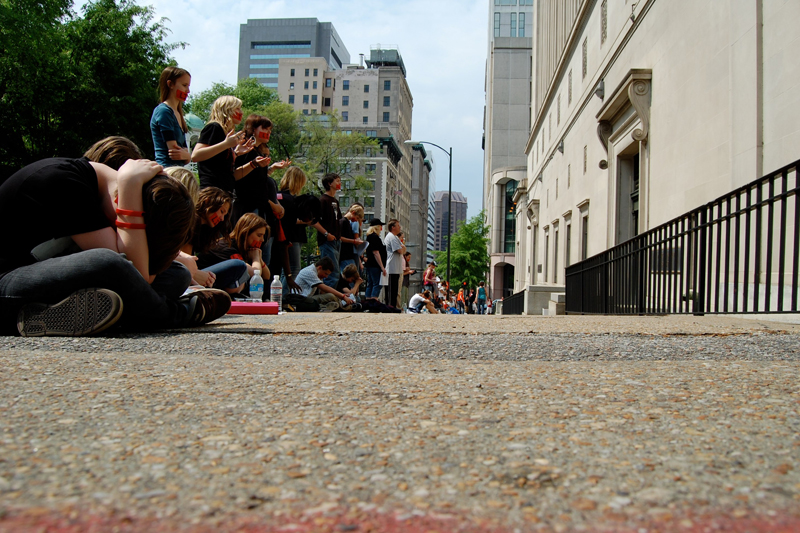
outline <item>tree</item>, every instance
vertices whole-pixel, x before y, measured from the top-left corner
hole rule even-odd
[[[165,42],[168,31],[163,20],[153,21],[153,8],[137,6],[133,0],[95,0],[85,5],[80,17],[71,10],[72,0],[3,0],[0,4],[0,118],[4,126],[0,130],[0,176],[8,175],[24,165],[43,158],[55,156],[78,157],[93,143],[106,135],[124,135],[138,144],[147,155],[153,152],[149,125],[150,115],[158,102],[157,83],[161,70],[172,62],[170,52],[183,44],[169,44]]]
[[[451,287],[455,290],[465,282],[468,288],[476,288],[480,282],[484,281],[489,270],[489,261],[488,246],[490,228],[484,224],[485,214],[482,210],[480,214],[459,225],[456,232],[451,237]],[[436,273],[443,279],[447,276],[447,250],[434,252],[437,264]]]
[[[195,94],[191,94],[186,106],[186,111],[191,112],[207,122],[210,114],[213,102],[221,96],[232,95],[242,100],[242,111],[245,118],[252,113],[257,113],[265,107],[274,102],[280,101],[276,91],[261,84],[254,78],[242,78],[235,86],[222,82],[213,83],[211,88]]]
[[[301,137],[300,122],[300,115],[291,105],[284,103],[279,100],[275,100],[264,106],[256,108],[255,112],[269,118],[273,124],[272,134],[269,141],[271,156],[274,161],[295,158]]]

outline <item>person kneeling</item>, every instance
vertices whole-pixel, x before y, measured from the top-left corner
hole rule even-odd
[[[296,282],[301,288],[301,295],[306,300],[311,301],[319,305],[321,310],[326,311],[334,311],[342,308],[341,300],[347,305],[355,303],[354,298],[324,284],[322,280],[329,276],[334,269],[334,265],[332,259],[328,257],[323,257],[313,265],[310,265],[301,270],[297,277]]]

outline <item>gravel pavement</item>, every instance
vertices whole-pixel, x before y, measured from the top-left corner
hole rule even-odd
[[[0,531],[483,531],[800,531],[800,326],[721,317],[506,317],[319,314],[227,318],[198,331],[76,339],[0,337],[0,426]]]

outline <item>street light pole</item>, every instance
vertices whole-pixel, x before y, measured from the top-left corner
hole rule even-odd
[[[450,261],[451,257],[451,233],[453,216],[452,213],[452,147],[450,147],[449,151],[437,144],[427,141],[421,141],[405,140],[405,144],[415,145],[428,144],[437,147],[448,155],[449,161],[448,201],[448,213],[447,236],[447,265],[446,278],[448,291],[450,287],[450,281],[451,265]]]

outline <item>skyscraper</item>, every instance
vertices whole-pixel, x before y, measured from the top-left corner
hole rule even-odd
[[[278,89],[279,60],[285,58],[323,58],[329,70],[340,69],[350,62],[350,55],[331,22],[320,22],[315,18],[297,18],[295,19],[249,19],[246,24],[240,25],[240,43],[238,73],[238,78],[255,78],[266,87]]]
[[[434,249],[441,251],[447,249],[447,224],[449,218],[451,223],[450,234],[452,235],[456,232],[460,224],[466,221],[468,202],[461,192],[452,191],[452,207],[453,215],[450,219],[448,210],[449,204],[447,191],[437,191],[435,194],[435,228]]]

